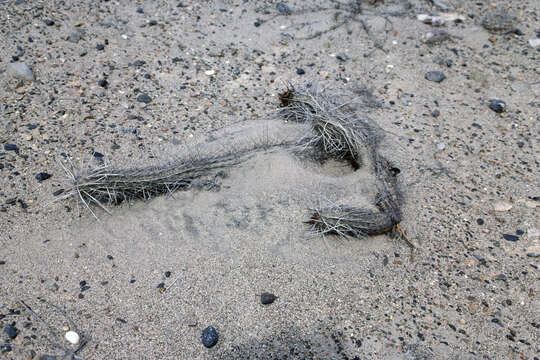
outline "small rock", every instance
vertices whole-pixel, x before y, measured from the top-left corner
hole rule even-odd
[[[0,350],[2,353],[6,353],[12,351],[12,349],[10,345],[9,344],[5,344],[1,346],[0,345]]]
[[[152,101],[151,97],[145,93],[142,93],[137,96],[137,101],[140,102],[147,104],[151,103]]]
[[[339,60],[343,62],[347,62],[345,61],[349,60],[349,56],[348,55],[344,53],[339,53],[341,54],[337,54],[336,57]]]
[[[98,85],[101,87],[107,87],[108,83],[109,82],[105,79],[102,79],[98,81]]]
[[[36,174],[35,178],[40,182],[48,179],[53,175],[43,172]]]
[[[4,331],[8,336],[11,339],[15,339],[18,333],[18,331],[15,326],[9,325],[8,325],[4,327]]]
[[[166,271],[164,274],[166,278],[169,278],[171,276],[171,272],[170,271]]]
[[[23,62],[16,62],[14,63],[9,63],[7,66],[7,72],[13,76],[14,77],[20,80],[30,81],[34,81],[35,79],[34,75],[27,65]]]
[[[82,50],[79,54],[79,56],[83,57],[87,55],[88,51],[87,53],[87,50]]]
[[[445,144],[443,143],[438,143],[437,146],[438,150],[444,150],[445,148]]]
[[[205,75],[210,76],[211,76],[215,75],[215,71],[213,70],[207,70],[206,72],[205,70]]]
[[[497,113],[502,113],[504,110],[505,112],[506,105],[505,101],[493,99],[489,101],[489,108]]]
[[[210,348],[212,347],[217,343],[218,339],[218,334],[216,330],[213,326],[208,326],[207,328],[203,330],[202,334],[201,339],[202,342],[205,347]]]
[[[12,144],[8,143],[9,144],[4,144],[4,150],[7,151],[13,151],[17,152],[18,150],[18,146],[16,144]]]
[[[437,109],[436,109],[432,111],[431,115],[436,118],[439,116],[440,116],[440,111]]]
[[[305,70],[301,68],[296,68],[296,73],[299,75],[303,75],[305,74]]]
[[[513,205],[508,202],[500,201],[493,204],[493,206],[494,210],[498,212],[505,212],[510,210],[513,206]]]
[[[446,77],[443,72],[437,71],[430,71],[425,74],[425,79],[427,79],[427,80],[439,83],[443,81]]]
[[[535,48],[540,47],[540,38],[535,38],[537,39],[529,39],[528,42],[531,47]]]
[[[143,9],[144,8],[138,7],[136,10],[136,12],[142,14],[144,12]]]
[[[274,294],[270,293],[262,293],[261,296],[261,303],[265,305],[273,303],[276,299],[277,298]]]
[[[52,26],[56,23],[53,20],[49,19],[44,19],[43,22],[48,26]]]
[[[157,20],[151,19],[153,20],[149,20],[148,23],[148,25],[151,26],[157,25]]]
[[[79,343],[80,339],[79,335],[76,332],[72,331],[67,331],[65,335],[65,339],[70,343],[75,345]]]
[[[292,14],[292,11],[290,7],[286,4],[282,2],[281,2],[276,5],[276,10],[277,8],[278,12],[284,15],[288,15]]]
[[[508,241],[517,242],[519,239],[520,238],[514,235],[508,234],[503,234],[503,238]]]
[[[100,51],[104,50],[105,47],[104,44],[97,44],[96,47],[96,49]]]
[[[54,193],[53,191],[53,196],[57,196],[61,195],[64,191],[64,189],[59,189],[60,190],[56,190]]]

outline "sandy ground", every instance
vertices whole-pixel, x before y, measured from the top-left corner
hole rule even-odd
[[[539,1],[441,1],[464,19],[441,27],[452,36],[440,44],[426,44],[421,38],[436,28],[417,20],[417,14],[441,12],[429,1],[350,2],[339,7],[335,1],[182,1],[83,1],[0,1],[0,326],[0,358],[25,359],[67,354],[77,348],[62,339],[67,329],[77,330],[87,344],[76,353],[82,359],[531,359],[540,358],[539,253],[540,249],[538,153],[540,92],[539,51],[528,43],[540,33]],[[289,81],[297,83],[313,79],[337,88],[356,82],[370,87],[383,105],[368,114],[387,132],[385,154],[399,165],[405,189],[404,229],[415,246],[414,257],[404,240],[381,236],[360,240],[313,236],[305,230],[306,208],[328,199],[371,203],[374,180],[366,167],[354,172],[342,166],[306,164],[282,150],[261,154],[228,174],[219,191],[188,191],[113,208],[112,216],[94,208],[100,221],[84,210],[79,218],[75,201],[54,202],[53,192],[66,187],[58,160],[89,161],[94,151],[123,166],[157,163],[181,144],[202,137],[207,132],[236,124],[275,118],[279,94]],[[516,16],[519,33],[493,34],[482,27],[482,16],[500,8]],[[36,77],[34,81],[21,81],[10,71],[9,62],[25,62]],[[219,334],[218,344],[208,350],[201,343],[201,331],[211,324]],[[504,100],[507,109],[500,114],[488,108],[490,99]],[[428,71],[442,71],[447,77],[439,83],[424,79]],[[274,293],[278,299],[270,305],[261,305],[262,292]],[[44,172],[53,176],[38,182],[36,174]],[[17,329],[13,340],[4,328]]]

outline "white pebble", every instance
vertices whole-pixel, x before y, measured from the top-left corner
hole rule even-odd
[[[500,201],[493,204],[494,210],[498,212],[504,212],[509,210],[514,206],[508,202]]]
[[[538,38],[534,39],[529,39],[529,41],[528,41],[530,46],[534,48],[539,47],[540,45],[540,39]]]
[[[75,332],[73,331],[68,331],[65,335],[66,340],[72,344],[78,344],[80,339],[79,335]]]
[[[209,71],[205,71],[205,73],[207,76],[211,76],[215,74],[215,71],[213,70],[207,70]]]

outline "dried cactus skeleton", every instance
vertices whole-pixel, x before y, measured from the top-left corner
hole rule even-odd
[[[192,188],[212,189],[219,186],[220,179],[226,176],[226,170],[245,162],[258,152],[281,148],[287,148],[293,153],[323,162],[329,159],[348,162],[355,170],[363,166],[363,157],[367,157],[375,175],[378,190],[373,210],[344,205],[336,205],[312,210],[308,223],[315,232],[323,235],[332,234],[347,237],[351,236],[359,238],[392,232],[400,222],[402,201],[397,174],[399,170],[380,154],[378,147],[385,133],[367,116],[360,116],[358,110],[375,108],[380,105],[366,88],[356,87],[353,91],[339,92],[311,83],[296,87],[290,85],[279,97],[281,102],[279,113],[282,118],[290,122],[301,124],[301,132],[284,138],[252,139],[248,145],[191,152],[164,165],[138,168],[114,169],[106,164],[83,170],[72,165],[68,167],[61,163],[68,177],[69,189],[62,198],[76,198],[96,216],[91,208],[93,203],[108,212],[106,205],[116,205],[125,200],[141,199],[146,200],[159,195]]]

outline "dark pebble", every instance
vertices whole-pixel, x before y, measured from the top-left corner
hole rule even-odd
[[[305,70],[301,68],[296,68],[296,73],[299,75],[303,75],[305,74]]]
[[[159,289],[165,288],[165,283],[162,282],[158,284],[157,287]]]
[[[12,351],[12,349],[10,345],[9,344],[5,344],[1,346],[0,345],[0,350],[2,353],[6,353]]]
[[[349,56],[343,53],[339,53],[341,54],[337,54],[336,57],[339,60],[343,62],[347,62],[345,61],[349,60]]]
[[[444,73],[437,71],[430,71],[425,74],[425,79],[427,79],[427,80],[439,83],[443,81],[446,77],[444,74]]]
[[[118,317],[117,319],[116,317],[116,321],[117,321],[124,324],[128,322],[127,321],[123,319]]]
[[[504,110],[505,112],[506,104],[504,101],[500,100],[492,99],[494,100],[490,100],[489,104],[489,108],[494,111],[498,113],[502,113]]]
[[[4,144],[4,150],[9,151],[18,151],[18,146],[15,144],[11,144],[7,143],[9,144]]]
[[[8,336],[10,339],[14,339],[17,336],[18,332],[18,331],[15,326],[9,325],[8,325],[4,327],[4,331]]]
[[[256,21],[255,23],[254,21],[254,26],[257,27],[258,27],[262,24],[258,21]]]
[[[104,50],[105,46],[102,44],[97,44],[96,47],[96,49],[102,51],[100,50]]]
[[[150,20],[148,23],[149,26],[152,26],[157,25],[157,21],[155,20]]]
[[[98,85],[102,87],[107,87],[108,83],[109,82],[105,79],[102,79],[98,81]]]
[[[151,97],[145,93],[142,93],[137,96],[137,101],[140,102],[147,104],[151,103],[152,101]]]
[[[202,342],[205,347],[210,348],[212,347],[217,343],[218,339],[218,334],[216,330],[213,326],[208,326],[207,328],[203,330],[202,334],[201,339]]]
[[[140,7],[139,6],[136,10],[136,12],[142,14],[144,12],[142,8]]]
[[[436,117],[440,116],[440,111],[437,109],[436,109],[432,111],[431,115],[436,118]]]
[[[64,191],[64,189],[60,189],[58,190],[54,192],[53,191],[53,196],[57,196],[61,195]]]
[[[171,272],[170,271],[166,271],[165,273],[165,277],[168,278],[171,276]]]
[[[105,156],[101,153],[97,152],[93,152],[93,156],[98,159],[101,159]]]
[[[107,255],[107,259],[109,260],[113,260],[115,258],[111,255]]]
[[[82,287],[86,285],[88,283],[84,280],[82,281],[80,281],[79,285]]]
[[[80,290],[82,292],[86,291],[90,289],[90,286],[86,285],[87,286],[82,286]]]
[[[133,62],[133,66],[140,67],[146,64],[146,62],[142,60],[137,60]]]
[[[38,180],[40,182],[48,179],[52,177],[52,175],[44,172],[42,172],[35,175],[36,180]]]
[[[503,234],[503,237],[505,240],[515,242],[519,240],[519,238],[517,236],[509,234]]]
[[[517,229],[516,232],[517,235],[520,236],[524,234],[524,231],[520,229]]]
[[[480,218],[477,219],[477,224],[479,225],[483,225],[484,224],[484,220]]]
[[[48,26],[52,26],[56,23],[53,20],[49,19],[44,19],[43,22]]]
[[[88,50],[82,50],[79,54],[79,56],[84,57],[82,56],[86,56],[88,52],[86,51]]]
[[[3,260],[0,260],[0,265],[4,265],[7,263]]]
[[[262,294],[261,295],[261,303],[267,305],[265,304],[270,304],[274,302],[276,300],[276,296],[274,294],[268,293],[264,293]]]
[[[177,5],[177,7],[182,8],[187,6],[181,2],[180,1]]]
[[[536,258],[540,257],[540,254],[538,253],[527,253],[527,257]]]
[[[292,10],[291,9],[287,4],[281,2],[276,5],[276,10],[277,8],[278,12],[284,15],[288,15],[292,14]]]

